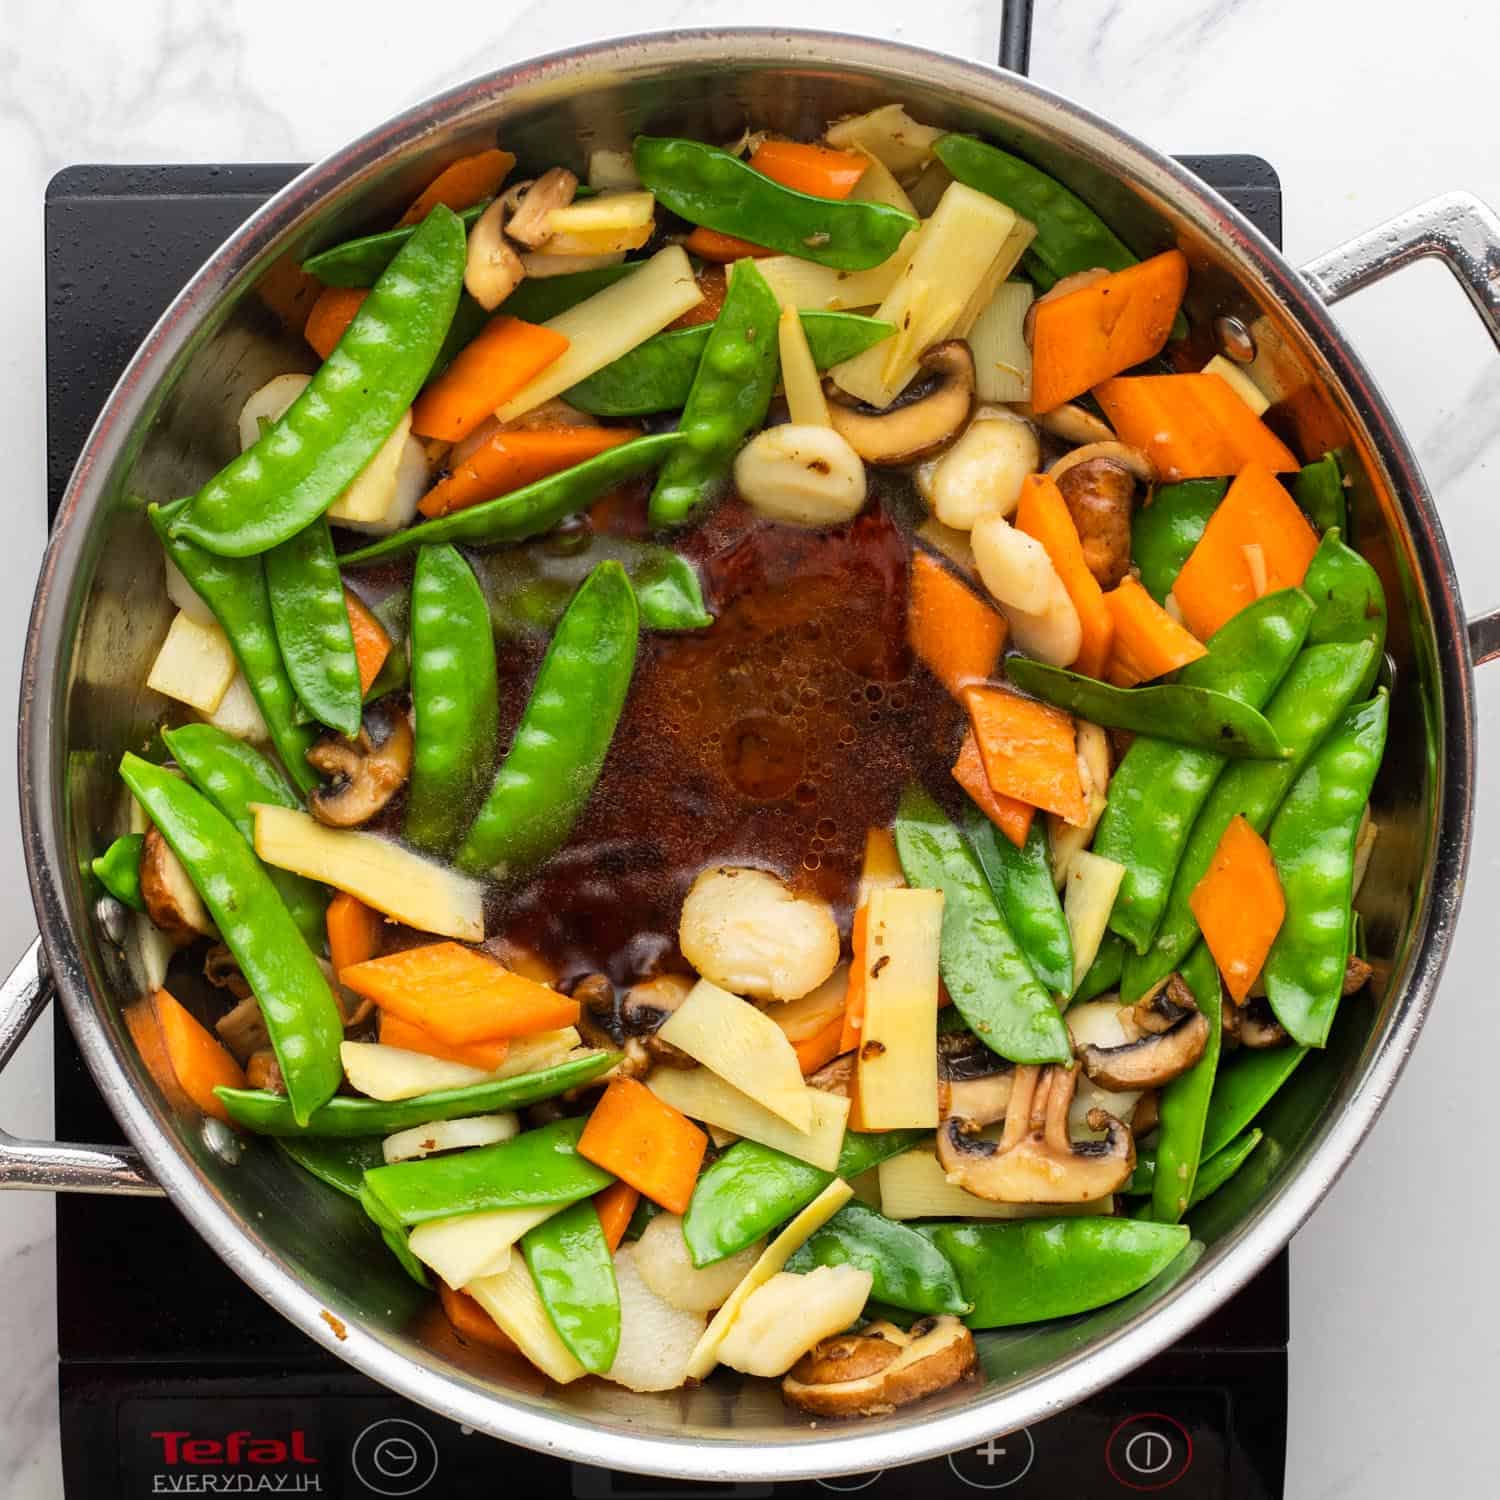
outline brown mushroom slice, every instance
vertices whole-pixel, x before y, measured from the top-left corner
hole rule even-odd
[[[1043,431],[1069,444],[1078,445],[1115,441],[1115,432],[1102,418],[1076,403],[1066,403],[1043,413],[1035,413],[1029,403],[1007,403],[1013,411],[1033,422]]]
[[[411,770],[413,740],[410,724],[403,713],[367,714],[357,739],[352,741],[331,731],[322,736],[306,753],[307,762],[331,780],[311,793],[308,799],[309,809],[318,820],[329,826],[344,828],[360,826],[380,814],[405,783]]]
[[[252,995],[248,995],[215,1023],[215,1030],[224,1045],[242,1066],[247,1065],[255,1054],[270,1047],[270,1037],[257,999]]]
[[[1239,1044],[1250,1049],[1266,1049],[1281,1046],[1289,1040],[1287,1032],[1277,1019],[1266,999],[1251,999],[1239,1014],[1236,1032]]]
[[[938,1039],[938,1098],[940,1119],[957,1116],[979,1126],[1004,1120],[1013,1089],[1015,1066],[985,1046],[979,1038],[967,1031],[941,1034]]]
[[[1112,589],[1123,579],[1131,563],[1131,521],[1137,483],[1151,483],[1155,472],[1144,456],[1120,443],[1111,441],[1088,444],[1065,455],[1048,471],[1060,490],[1079,535],[1085,562],[1102,589]]]
[[[1374,973],[1372,965],[1357,955],[1351,954],[1348,959],[1341,991],[1343,997],[1351,996],[1361,990],[1368,982]]]
[[[847,1098],[851,1097],[857,1055],[852,1051],[841,1055],[806,1077],[806,1082],[809,1087]]]
[[[652,1062],[686,1071],[697,1068],[697,1061],[679,1048],[661,1038],[657,1033],[688,996],[693,987],[693,981],[681,974],[662,974],[632,986],[620,1003],[620,1017],[623,1033],[628,1039],[640,1041]]]
[[[1116,1191],[1134,1170],[1135,1152],[1130,1130],[1118,1119],[1100,1108],[1089,1112],[1088,1128],[1103,1133],[1101,1140],[1072,1141],[1069,1129],[1069,1111],[1080,1074],[1076,1067],[1026,1065],[1016,1067],[1012,1096],[1001,1138],[996,1142],[979,1137],[972,1123],[953,1117],[941,1125],[937,1134],[937,1157],[951,1182],[988,1201],[1022,1203],[1074,1203],[1106,1197]]]
[[[1160,1093],[1156,1090],[1147,1090],[1141,1094],[1129,1121],[1133,1137],[1139,1139],[1156,1129],[1160,1122]]]
[[[525,271],[519,256],[504,235],[506,205],[498,200],[490,205],[468,235],[464,281],[465,289],[486,311],[494,311],[525,277]]]
[[[974,404],[976,378],[972,353],[966,341],[953,339],[929,347],[918,360],[920,370],[939,378],[933,389],[917,400],[880,412],[861,411],[847,404],[847,395],[828,382],[830,423],[864,461],[877,466],[902,466],[932,454],[956,439],[967,423]]]
[[[507,226],[507,232],[510,238],[534,250],[551,237],[546,222],[552,211],[572,203],[578,184],[577,176],[566,168],[557,167],[549,170],[528,187],[524,194],[518,195],[514,212]]]
[[[277,1094],[285,1094],[286,1089],[277,1058],[270,1047],[254,1052],[245,1064],[246,1080],[250,1088]]]
[[[237,1000],[243,1001],[254,994],[237,961],[226,945],[219,943],[208,949],[204,956],[203,973],[206,980],[215,987],[228,990]]]
[[[149,919],[177,945],[182,946],[204,936],[217,936],[217,930],[205,905],[183,866],[157,829],[151,826],[145,834],[139,873],[141,893]]]
[[[1207,1018],[1194,1007],[1191,1014],[1185,1014],[1165,1031],[1143,1031],[1138,1039],[1114,1047],[1086,1046],[1079,1051],[1080,1064],[1090,1080],[1112,1090],[1142,1089],[1161,1087],[1196,1063],[1207,1045],[1210,1030]]]
[[[1142,1034],[1160,1034],[1170,1029],[1197,1009],[1191,989],[1175,970],[1167,979],[1153,988],[1125,1013],[1125,1021],[1131,1040]]]
[[[886,1322],[871,1324],[856,1334],[842,1334],[823,1341],[801,1359],[782,1380],[783,1395],[791,1404],[823,1418],[880,1415],[948,1388],[972,1374],[977,1367],[977,1350],[971,1333],[956,1317],[946,1315],[917,1322],[907,1334]]]

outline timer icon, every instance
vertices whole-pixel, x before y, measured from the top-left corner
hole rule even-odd
[[[371,1423],[355,1439],[350,1458],[355,1477],[372,1493],[388,1497],[412,1496],[425,1489],[436,1476],[439,1465],[438,1451],[430,1434],[419,1425],[406,1419],[388,1418]]]

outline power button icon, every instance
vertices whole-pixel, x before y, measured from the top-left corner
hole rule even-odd
[[[1127,1418],[1116,1426],[1109,1438],[1106,1450],[1106,1462],[1112,1476],[1119,1484],[1132,1491],[1151,1492],[1166,1490],[1181,1480],[1191,1467],[1193,1450],[1190,1434],[1178,1420],[1162,1413],[1140,1413]]]

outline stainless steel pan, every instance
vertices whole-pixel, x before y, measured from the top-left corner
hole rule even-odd
[[[1085,110],[1010,74],[899,45],[810,32],[733,31],[665,34],[587,47],[487,75],[397,117],[300,176],[225,243],[160,320],[110,398],[80,457],[42,567],[27,645],[20,715],[20,787],[27,864],[42,936],[0,990],[0,1065],[55,992],[97,1082],[137,1150],[0,1140],[0,1186],[167,1194],[233,1270],[313,1339],[399,1392],[486,1433],[591,1463],[700,1479],[783,1479],[892,1466],[959,1448],[1044,1417],[1117,1378],[1188,1331],[1271,1259],[1328,1190],[1373,1123],[1414,1045],[1450,944],[1469,850],[1474,752],[1473,665],[1500,653],[1500,615],[1466,623],[1450,558],[1430,495],[1393,415],[1328,315],[1329,304],[1425,255],[1445,260],[1500,343],[1500,219],[1462,193],[1434,200],[1299,269],[1289,265],[1243,218],[1180,167]],[[142,684],[169,615],[158,557],[138,496],[162,500],[193,490],[230,456],[237,407],[251,390],[304,355],[273,312],[275,263],[389,219],[447,159],[499,139],[530,165],[580,161],[593,146],[625,147],[638,129],[729,139],[747,122],[807,136],[831,116],[899,99],[919,118],[1010,144],[1073,186],[1141,253],[1178,243],[1194,263],[1192,309],[1206,360],[1216,339],[1253,356],[1256,380],[1280,399],[1308,453],[1344,447],[1355,475],[1351,499],[1360,546],[1381,570],[1390,600],[1395,687],[1392,740],[1376,798],[1383,831],[1361,902],[1378,968],[1374,998],[1353,1003],[1328,1054],[1303,1069],[1266,1119],[1268,1141],[1239,1180],[1198,1214],[1194,1249],[1165,1277],[1129,1301],[1059,1325],[981,1338],[985,1380],[878,1421],[810,1428],[783,1409],[774,1387],[721,1373],[701,1389],[643,1398],[597,1382],[550,1390],[529,1373],[458,1345],[396,1269],[371,1256],[358,1214],[261,1148],[173,1114],[142,1069],[121,1025],[121,1006],[143,983],[139,954],[96,906],[81,867],[119,823],[118,754],[146,737],[161,708]]]

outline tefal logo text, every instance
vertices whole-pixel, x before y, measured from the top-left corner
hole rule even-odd
[[[233,1431],[221,1438],[203,1438],[186,1431],[153,1431],[150,1436],[162,1444],[162,1462],[170,1466],[229,1466],[245,1463],[271,1466],[292,1463],[312,1465],[320,1461],[307,1451],[307,1433],[301,1429],[293,1429],[285,1439],[258,1435],[248,1430]]]

